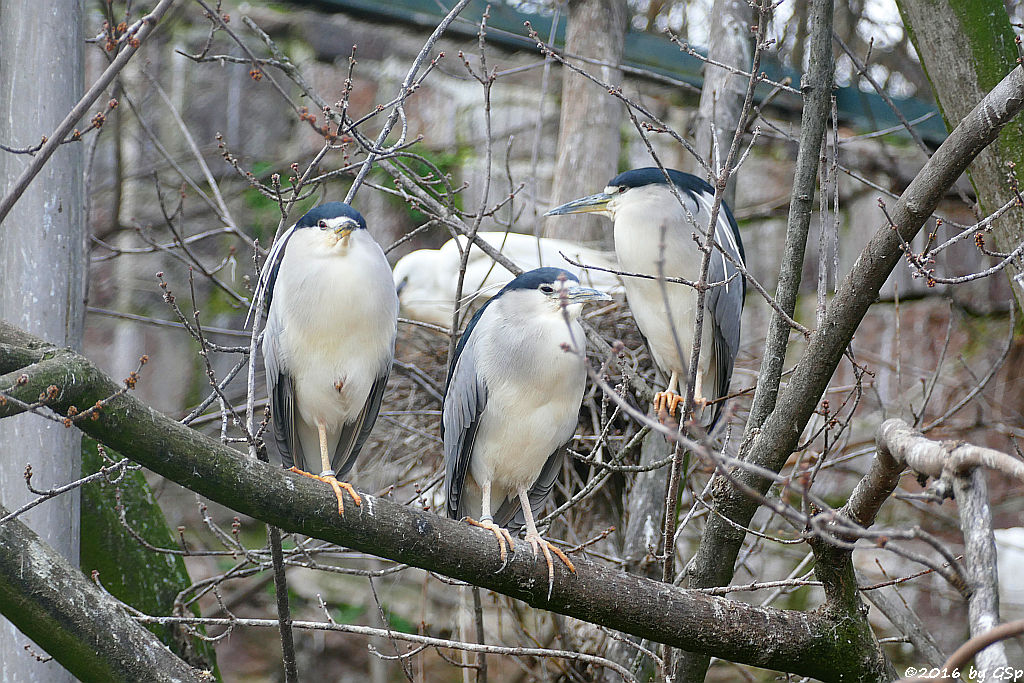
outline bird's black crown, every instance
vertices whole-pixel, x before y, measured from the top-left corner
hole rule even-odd
[[[337,201],[322,204],[312,209],[299,219],[295,226],[297,228],[315,227],[320,220],[324,220],[336,218],[344,216],[353,220],[358,224],[359,228],[366,229],[366,223],[362,215],[346,203]]]
[[[496,298],[505,292],[519,289],[530,290],[535,289],[541,285],[547,283],[553,284],[558,282],[559,278],[564,275],[566,280],[578,283],[578,278],[570,272],[560,268],[554,267],[542,267],[522,273],[506,285],[496,296]]]
[[[613,187],[627,187],[631,188],[657,184],[667,184],[665,175],[659,167],[646,167],[626,171],[618,175],[607,184]],[[695,193],[705,193],[713,196],[715,192],[713,187],[706,181],[694,175],[673,169],[666,169],[674,184],[682,189]]]
[[[659,167],[647,167],[627,171],[620,174],[607,183],[609,187],[621,187],[634,188],[657,184],[667,185],[665,175]],[[715,189],[706,181],[694,175],[673,169],[666,169],[669,176],[677,187],[695,197],[701,193],[712,198],[715,194]],[[741,259],[745,261],[745,253],[738,225],[728,204],[723,202],[721,206],[726,219],[735,238]],[[698,214],[701,210],[699,202],[695,208]],[[744,280],[744,289],[746,285]]]

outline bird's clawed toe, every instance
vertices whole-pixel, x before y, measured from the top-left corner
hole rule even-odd
[[[357,506],[361,506],[362,500],[352,485],[347,482],[339,481],[333,474],[317,475],[307,472],[293,466],[288,470],[308,477],[329,484],[333,489],[338,502],[338,511],[339,515],[344,515],[343,490],[348,492]]]
[[[532,546],[535,558],[539,549],[543,554],[547,565],[548,571],[549,598],[553,587],[554,577],[554,565],[552,557],[552,552],[565,565],[570,572],[576,573],[575,566],[563,551],[537,534],[532,535],[528,533],[524,540]]]
[[[664,419],[660,418],[663,413],[667,413],[667,416],[674,416],[679,405],[684,401],[684,397],[671,391],[656,392],[653,401],[653,407],[655,412],[664,423]]]
[[[505,529],[497,525],[490,519],[485,519],[477,521],[467,517],[466,522],[474,526],[491,531],[497,539],[499,544],[500,559],[503,565],[507,560],[507,554],[510,549],[514,551],[514,542],[510,533]]]

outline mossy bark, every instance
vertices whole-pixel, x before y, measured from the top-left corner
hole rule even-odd
[[[176,614],[175,599],[179,592],[192,583],[181,555],[157,553],[142,546],[120,522],[116,492],[120,489],[120,504],[124,507],[126,519],[136,534],[152,546],[163,548],[176,548],[176,542],[142,472],[128,472],[115,484],[102,479],[82,487],[81,568],[86,575],[95,570],[103,587],[120,600],[147,614]],[[176,654],[194,667],[212,671],[218,676],[215,653],[210,643],[188,635],[183,627],[172,625],[153,625],[146,627]],[[83,475],[95,473],[108,463],[100,456],[95,440],[85,438],[82,447]],[[199,617],[199,610],[193,605],[192,614]],[[119,460],[117,453],[108,452],[109,456]]]
[[[18,519],[13,518],[0,525],[0,613],[79,680],[99,683],[147,681],[193,683],[213,680],[208,672],[191,667],[175,655],[146,629],[139,625],[112,599]],[[0,517],[5,517],[9,511],[0,504]]]
[[[899,11],[933,89],[948,130],[952,130],[971,110],[975,103],[999,83],[1017,64],[1018,53],[1014,32],[1002,0],[897,0]],[[986,214],[994,211],[1014,197],[1009,178],[1016,180],[1024,162],[1024,122],[1017,120],[1005,125],[994,144],[980,154],[967,171],[975,189],[982,212]],[[1011,251],[1024,240],[1024,219],[1018,210],[1004,215],[995,225],[992,232],[996,248],[1005,252]]]

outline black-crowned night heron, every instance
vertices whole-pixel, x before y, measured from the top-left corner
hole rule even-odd
[[[553,581],[552,551],[574,572],[570,559],[540,536],[534,520],[546,501],[561,468],[562,448],[574,435],[586,382],[584,331],[579,321],[583,302],[609,300],[608,294],[580,286],[577,278],[566,270],[548,267],[528,271],[515,278],[474,315],[460,339],[449,369],[443,410],[442,431],[444,445],[446,512],[452,518],[470,517],[469,522],[489,530],[497,537],[502,561],[506,559],[506,545],[515,548],[510,532],[526,527],[525,541],[537,552],[540,547],[548,564],[549,581]]]
[[[344,512],[342,489],[347,490],[357,505],[362,502],[350,484],[337,480],[351,469],[376,420],[394,356],[398,303],[390,268],[381,248],[369,233],[362,215],[343,202],[328,202],[309,211],[274,244],[261,275],[255,302],[262,290],[268,312],[263,341],[267,387],[273,423],[272,435],[285,468],[331,484],[337,498],[339,514]],[[307,470],[317,465],[317,454],[322,471],[318,477]]]
[[[452,323],[461,259],[460,247],[465,248],[467,238],[461,236],[449,240],[438,249],[422,249],[411,252],[399,260],[394,266],[394,280],[399,296],[401,314],[406,317],[447,327]],[[477,235],[525,271],[546,266],[563,268],[577,275],[583,284],[614,294],[623,291],[622,282],[615,274],[595,269],[586,270],[567,264],[561,253],[580,263],[615,270],[615,256],[609,252],[582,246],[569,241],[508,232],[486,231]],[[512,280],[515,276],[479,248],[473,247],[468,258],[463,284],[463,307],[468,308],[487,299]]]
[[[655,409],[673,414],[679,401],[679,381],[686,380],[694,333],[697,296],[696,289],[681,283],[665,283],[665,293],[657,276],[674,277],[697,282],[703,257],[694,236],[707,231],[714,198],[714,188],[698,177],[672,169],[667,172],[682,199],[682,205],[673,194],[663,171],[654,167],[629,170],[613,178],[603,192],[569,202],[550,211],[547,215],[593,212],[608,216],[613,220],[615,249],[622,271],[647,275],[655,278],[624,277],[627,302],[658,366],[670,376],[667,391],[656,393]],[[708,283],[720,283],[707,291],[699,360],[694,388],[695,404],[701,407],[713,402],[710,416],[704,415],[701,420],[707,427],[713,426],[723,408],[739,347],[741,317],[746,283],[722,252],[743,264],[744,254],[738,226],[727,204],[722,203],[713,235],[718,246],[711,255]]]

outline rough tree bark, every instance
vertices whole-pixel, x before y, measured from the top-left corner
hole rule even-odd
[[[21,327],[60,346],[80,347],[83,325],[85,281],[83,193],[83,145],[70,143],[60,148],[7,216],[0,231],[0,317],[17,322]],[[31,147],[54,130],[83,94],[83,4],[81,0],[5,0],[0,7],[0,141],[12,147]],[[0,422],[0,502],[15,509],[31,498],[23,477],[26,464],[32,464],[35,486],[44,488],[76,479],[80,470],[80,433],[28,415]],[[77,491],[33,510],[25,520],[52,547],[77,566],[79,549],[79,497]],[[48,682],[73,679],[54,662],[41,664],[24,649],[29,640],[5,620],[0,620],[0,654],[5,680]],[[0,152],[0,198],[4,196],[33,157]]]
[[[1014,33],[1003,0],[897,0],[904,23],[934,91],[948,129],[952,130],[971,110],[973,104],[996,85],[1017,63],[1018,53]],[[1016,196],[1007,179],[1018,177],[1015,168],[1024,168],[1024,122],[1016,121],[1005,127],[994,144],[978,155],[968,171],[983,214],[990,213]],[[992,232],[996,247],[1003,252],[1010,252],[1024,240],[1024,223],[1019,212],[1010,212],[996,222]],[[1020,280],[1022,269],[1019,261],[1011,266],[1018,279],[1017,297],[1024,292],[1024,284]]]
[[[620,147],[620,125],[623,115],[621,102],[595,84],[564,68],[563,72],[559,136],[551,202],[552,206],[598,191],[616,174]],[[566,54],[590,58],[617,65],[621,61],[628,22],[628,12],[625,0],[570,0],[565,45]],[[608,224],[606,219],[591,214],[547,219],[544,236],[591,242],[602,240]],[[622,79],[621,71],[611,67],[581,63],[582,67],[594,71],[602,81],[618,85]]]
[[[815,409],[855,331],[890,273],[902,255],[902,244],[913,239],[934,210],[944,193],[975,158],[1019,112],[1024,104],[1024,72],[1018,67],[1010,72],[962,121],[935,153],[889,212],[897,230],[885,224],[873,237],[843,282],[827,309],[823,324],[810,335],[807,348],[760,429],[751,430],[746,460],[777,472],[783,467]],[[693,567],[719,583],[727,582],[732,576],[733,564],[745,535],[711,517]],[[716,509],[743,527],[747,527],[758,507],[757,503],[731,484],[715,491]],[[737,475],[745,484],[764,493],[769,482],[758,476],[743,472]]]
[[[606,626],[632,635],[765,668],[812,676],[827,681],[883,679],[886,661],[869,630],[853,633],[822,611],[802,612],[758,607],[634,576],[576,557],[576,575],[558,567],[550,597],[545,564],[526,550],[514,551],[504,566],[493,547],[493,536],[472,526],[363,493],[362,507],[349,506],[341,517],[333,493],[319,483],[247,457],[144,406],[82,356],[70,351],[32,345],[25,334],[0,320],[0,378],[8,397],[32,402],[51,385],[58,388],[47,407],[64,416],[72,406],[90,406],[105,401],[97,419],[79,419],[81,430],[152,470],[226,506],[287,531],[303,534],[456,578],[517,598],[531,605]],[[0,420],[21,410],[13,400],[0,405]]]
[[[176,656],[153,634],[137,623],[109,596],[16,518],[0,525],[0,611],[42,648],[53,655],[57,677],[37,680],[55,680],[69,672],[78,680],[101,683],[120,681],[134,683],[138,681],[181,682],[212,681],[214,676],[192,668]],[[43,666],[22,650],[19,656],[29,658],[35,667],[19,669],[37,676]],[[14,676],[7,667],[10,659],[3,661],[4,681],[23,681],[31,678]],[[10,512],[0,504],[0,519]],[[67,668],[62,672],[56,662]]]

